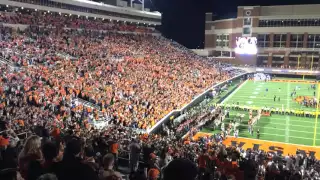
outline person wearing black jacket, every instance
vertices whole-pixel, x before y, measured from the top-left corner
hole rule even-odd
[[[150,158],[150,154],[153,153],[154,153],[155,149],[154,145],[146,144],[145,143],[142,150],[143,152],[143,160],[144,162],[148,162]]]
[[[68,180],[72,179],[83,180],[98,180],[98,176],[94,170],[88,165],[82,162],[82,160],[80,157],[81,147],[81,143],[80,139],[74,137],[67,143],[64,156],[62,161],[58,163],[58,168],[56,174],[59,180]]]

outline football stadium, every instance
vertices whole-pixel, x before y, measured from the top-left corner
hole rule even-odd
[[[255,180],[259,179],[272,180],[320,179],[320,73],[319,69],[320,35],[320,5],[288,5],[268,6],[237,6],[231,14],[237,14],[228,19],[216,16],[214,9],[229,11],[228,7],[216,4],[213,9],[205,7],[204,3],[192,1],[177,1],[153,0],[0,0],[0,180]]]

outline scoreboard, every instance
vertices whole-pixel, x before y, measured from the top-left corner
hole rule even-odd
[[[236,40],[236,44],[235,53],[238,54],[243,54],[256,55],[258,51],[257,48],[257,38],[255,37],[237,37]]]

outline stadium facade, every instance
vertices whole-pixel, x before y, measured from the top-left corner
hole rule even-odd
[[[256,65],[262,67],[278,67],[291,68],[298,67],[308,69],[318,67],[319,63],[320,39],[320,4],[314,5],[293,5],[271,6],[239,6],[237,10],[237,17],[232,19],[212,20],[212,13],[206,13],[205,34],[205,49],[196,51],[198,54],[215,58],[221,61],[237,64],[245,64]],[[253,37],[257,41],[256,46],[256,53],[249,54],[247,53],[236,53],[237,43],[238,38],[244,37],[249,38]]]

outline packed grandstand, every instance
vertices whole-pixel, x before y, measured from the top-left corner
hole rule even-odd
[[[9,12],[1,12],[0,20],[3,24],[0,29],[0,50],[1,56],[0,77],[0,132],[0,180],[23,179],[27,180],[48,179],[68,180],[73,179],[93,180],[98,179],[146,179],[151,180],[162,179],[167,180],[222,179],[319,179],[319,163],[314,156],[308,156],[298,152],[297,155],[285,156],[256,149],[244,149],[240,147],[228,147],[221,143],[227,136],[223,134],[193,139],[193,134],[198,131],[199,122],[204,124],[218,116],[218,125],[225,111],[215,105],[204,103],[199,107],[189,109],[183,120],[172,119],[176,124],[163,125],[156,133],[147,134],[161,119],[174,110],[183,108],[200,94],[214,85],[228,80],[245,72],[234,68],[229,65],[198,56],[182,46],[157,34],[153,28],[127,24],[114,23],[102,20],[80,18],[64,14],[53,15],[39,10],[33,13]],[[16,28],[15,24],[29,25],[24,29]],[[188,131],[190,137],[182,138]],[[221,93],[227,85],[215,93]],[[104,127],[96,126],[103,121]]]

